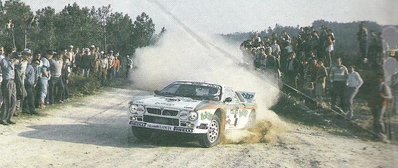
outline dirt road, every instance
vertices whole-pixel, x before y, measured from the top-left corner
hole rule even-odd
[[[331,135],[320,129],[291,124],[290,129],[278,136],[277,142],[270,144],[261,143],[257,144],[226,144],[207,149],[199,147],[197,143],[176,140],[172,137],[165,137],[146,143],[138,142],[132,134],[127,122],[127,103],[133,95],[144,94],[146,92],[127,89],[109,89],[101,94],[84,98],[80,102],[76,101],[48,110],[46,116],[26,116],[17,118],[18,124],[13,126],[0,126],[0,167],[245,167],[378,167],[396,167],[398,163],[398,146],[363,140],[353,137]]]

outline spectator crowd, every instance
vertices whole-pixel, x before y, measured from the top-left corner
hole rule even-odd
[[[368,31],[364,23],[360,23],[358,33],[359,53],[360,59],[356,65],[344,65],[342,59],[334,54],[335,46],[337,40],[333,31],[325,26],[319,28],[309,27],[301,27],[297,36],[293,37],[284,30],[280,33],[274,32],[270,32],[266,36],[262,36],[258,33],[241,43],[240,47],[243,53],[246,63],[253,65],[255,69],[265,73],[268,77],[273,78],[283,82],[285,86],[301,91],[305,96],[310,98],[317,106],[324,105],[329,101],[331,109],[345,113],[347,119],[351,120],[354,116],[353,107],[353,101],[360,88],[364,82],[361,76],[354,68],[359,66],[372,69],[376,71],[378,75],[377,80],[373,79],[377,85],[371,94],[369,104],[372,110],[374,118],[374,128],[378,136],[381,140],[386,140],[383,122],[383,117],[385,109],[385,102],[388,98],[389,90],[388,86],[384,84],[383,69],[382,70],[383,58],[383,51],[381,33],[371,32],[371,37],[368,37]]]
[[[38,110],[45,109],[47,105],[62,103],[69,100],[70,95],[69,90],[70,78],[72,74],[84,77],[94,77],[101,81],[101,85],[107,85],[109,81],[118,79],[122,77],[127,77],[129,73],[134,66],[132,56],[127,56],[123,64],[119,53],[115,53],[111,50],[106,53],[93,45],[80,51],[79,48],[74,49],[74,46],[70,45],[68,49],[58,52],[50,50],[45,53],[38,52],[34,52],[29,49],[25,49],[19,52],[16,48],[6,47],[0,47],[0,65],[1,69],[0,76],[1,87],[0,96],[1,113],[0,114],[0,124],[7,125],[16,123],[11,117],[21,114],[20,112],[31,114],[38,114]],[[126,66],[127,74],[121,74],[121,65]]]

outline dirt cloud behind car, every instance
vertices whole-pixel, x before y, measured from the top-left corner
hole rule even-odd
[[[277,102],[279,92],[276,81],[271,81],[270,79],[254,70],[242,65],[243,59],[238,47],[230,45],[220,39],[213,38],[197,35],[193,36],[189,33],[168,31],[155,46],[137,49],[135,58],[138,68],[131,74],[130,78],[133,82],[135,88],[147,90],[156,90],[174,81],[181,80],[203,81],[222,84],[233,87],[237,90],[246,90],[256,92],[256,100],[258,105],[257,116],[257,121],[268,121],[271,123],[260,122],[256,125],[265,129],[254,129],[246,131],[234,131],[227,134],[228,142],[233,143],[240,143],[248,137],[263,137],[265,133],[269,135],[275,135],[274,131],[278,130],[282,130],[281,128],[286,126],[278,117],[274,112],[268,109]],[[254,138],[256,142],[262,141],[263,138]],[[268,130],[266,131],[257,131],[259,130]],[[251,138],[250,142],[254,142]]]

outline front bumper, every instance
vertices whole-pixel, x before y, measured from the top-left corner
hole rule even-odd
[[[193,128],[189,127],[177,126],[167,125],[154,123],[144,122],[142,121],[130,120],[129,123],[130,126],[146,128],[151,129],[167,131],[184,133],[195,134],[200,134],[207,133],[208,130],[206,129]]]

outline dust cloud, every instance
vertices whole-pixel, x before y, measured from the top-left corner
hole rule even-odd
[[[273,138],[269,135],[276,135],[285,125],[274,112],[268,109],[277,101],[279,93],[277,86],[277,82],[266,76],[262,73],[256,71],[243,63],[243,56],[240,51],[238,45],[231,45],[221,39],[197,34],[193,35],[183,30],[177,31],[167,31],[155,46],[148,47],[137,49],[135,55],[135,62],[137,69],[131,74],[130,78],[135,88],[146,90],[159,90],[172,82],[179,80],[190,80],[204,82],[215,83],[229,86],[239,91],[250,91],[256,93],[256,101],[258,106],[256,115],[257,121],[256,127],[246,130],[226,132],[227,143],[245,143],[270,142]]]

